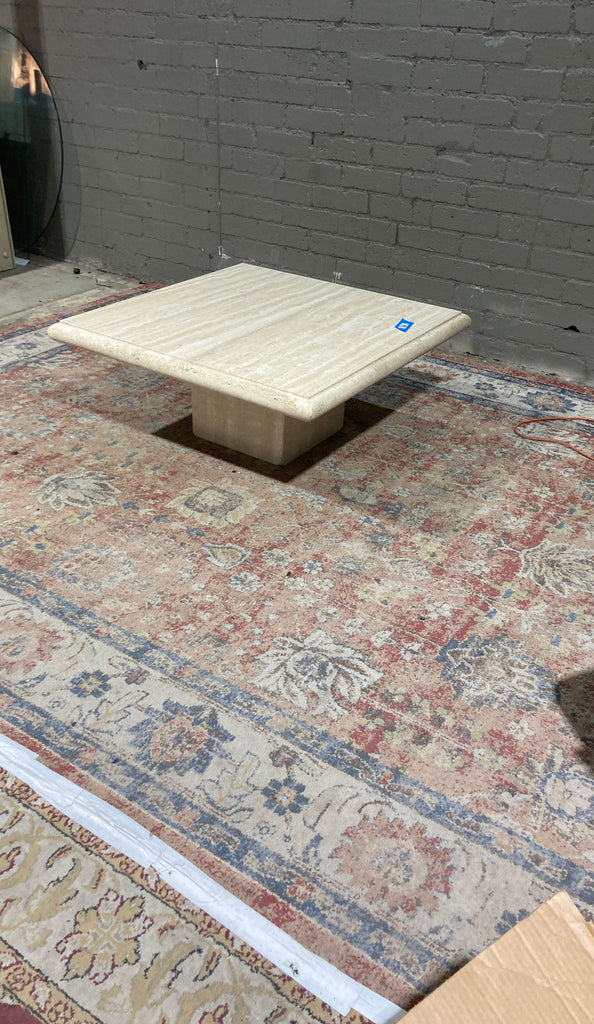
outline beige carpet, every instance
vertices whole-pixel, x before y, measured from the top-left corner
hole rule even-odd
[[[279,471],[189,437],[189,389],[154,374],[52,343],[40,323],[1,338],[0,715],[3,733],[39,753],[51,768],[120,808],[284,932],[355,980],[405,1008],[563,887],[583,912],[594,904],[592,616],[594,601],[591,462],[562,447],[516,438],[513,424],[532,415],[592,416],[592,391],[437,356],[420,360],[349,402],[344,431]]]
[[[4,1024],[8,1006],[27,1011],[44,1024],[220,1024],[300,1022],[307,1024],[361,1024],[365,1019],[355,1012],[346,1018],[334,1012],[163,882],[153,869],[145,869],[60,813],[24,783],[0,768],[0,1022]]]

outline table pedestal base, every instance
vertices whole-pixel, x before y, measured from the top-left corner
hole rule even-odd
[[[341,429],[344,418],[344,402],[311,421],[304,421],[245,400],[222,394],[198,385],[192,385],[192,421],[193,433],[199,437],[277,465],[285,465],[321,441]]]

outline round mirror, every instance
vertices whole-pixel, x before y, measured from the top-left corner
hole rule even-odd
[[[63,161],[62,138],[57,110],[47,81],[35,59],[20,40],[6,29],[0,29],[0,162],[14,247],[17,252],[29,252],[46,229],[56,208],[62,177]]]

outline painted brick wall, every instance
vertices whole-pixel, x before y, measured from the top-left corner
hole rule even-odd
[[[92,257],[145,279],[176,280],[219,266],[217,86],[220,90],[220,169],[222,241],[226,254],[328,279],[337,271],[342,281],[461,308],[471,314],[474,327],[451,346],[579,381],[594,381],[594,215],[591,135],[594,113],[594,8],[588,0],[281,0],[126,0],[42,0],[0,1],[0,23],[18,32],[40,59],[54,87],[63,123],[67,155],[60,228],[77,258]]]

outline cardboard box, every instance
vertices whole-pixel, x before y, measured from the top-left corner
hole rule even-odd
[[[412,1024],[567,1024],[594,1024],[594,924],[586,922],[566,892],[560,892],[477,956],[409,1012],[405,1022]]]

